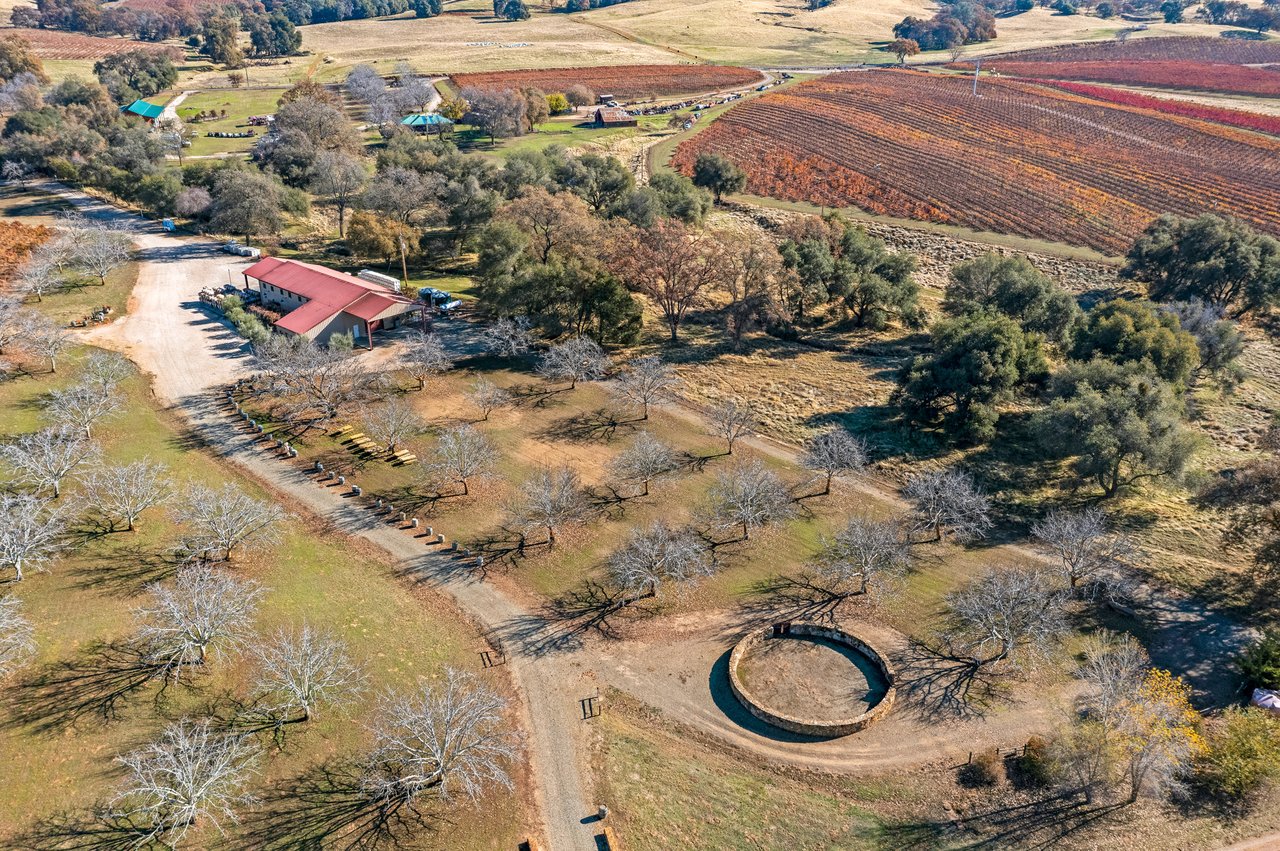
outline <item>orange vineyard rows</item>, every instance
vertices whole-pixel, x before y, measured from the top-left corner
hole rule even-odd
[[[598,94],[610,94],[622,99],[636,99],[645,97],[692,94],[746,86],[763,80],[763,75],[752,69],[727,66],[685,65],[638,65],[628,66],[534,70],[456,74],[451,78],[458,88],[473,87],[485,89],[531,87],[547,92],[561,92],[576,84],[583,84]]]
[[[993,60],[983,65],[984,69],[1005,76],[1086,81],[1263,96],[1280,96],[1280,69],[1221,63],[1146,60],[1142,61],[1031,61]],[[964,69],[962,65],[948,66]]]
[[[1194,214],[1207,211],[1233,214],[1268,232],[1280,234],[1280,141],[1222,125],[1100,101],[1011,80],[984,80],[975,99],[967,79],[906,71],[863,71],[838,74],[742,103],[678,148],[672,163],[687,175],[698,152],[724,152],[747,171],[750,193],[831,206],[856,206],[874,213],[1093,247],[1110,254],[1121,253],[1148,222],[1163,212]]]
[[[1036,48],[999,55],[993,60],[1040,61],[1175,61],[1232,64],[1255,64],[1280,63],[1280,40],[1265,40],[1194,36],[1179,36],[1082,43]]]

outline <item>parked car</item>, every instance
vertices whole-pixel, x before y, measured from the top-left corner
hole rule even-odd
[[[259,248],[246,246],[241,246],[237,252],[240,256],[247,257],[251,259],[257,259],[261,257],[261,251]]]
[[[239,250],[242,246],[236,241],[232,241],[221,246],[220,250],[229,254],[238,254]]]

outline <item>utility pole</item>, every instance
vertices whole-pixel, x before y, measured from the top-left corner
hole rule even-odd
[[[974,97],[978,97],[977,89],[978,85],[978,80],[981,67],[981,59],[977,58],[975,66],[975,72],[973,82],[973,90],[972,92]]]

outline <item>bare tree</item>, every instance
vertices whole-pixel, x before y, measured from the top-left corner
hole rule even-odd
[[[38,301],[42,301],[45,294],[62,289],[66,283],[55,259],[49,253],[37,250],[33,252],[19,268],[14,278],[14,291],[25,297],[33,297]]]
[[[84,481],[89,503],[110,521],[113,532],[120,521],[128,531],[133,531],[137,520],[144,511],[167,502],[171,496],[170,471],[166,465],[145,458],[127,464],[95,468],[85,476]]]
[[[842,428],[834,428],[813,438],[806,443],[803,459],[804,466],[825,476],[823,495],[830,493],[832,481],[836,476],[862,472],[868,464],[868,454],[866,442]]]
[[[736,441],[753,434],[758,424],[758,418],[754,409],[748,404],[742,403],[734,399],[729,399],[719,405],[710,412],[710,429],[712,434],[725,440],[727,445],[727,454],[732,455]]]
[[[27,494],[0,493],[0,568],[14,570],[16,581],[22,581],[27,568],[41,572],[62,548],[64,536],[68,529],[71,511],[70,507]]]
[[[25,338],[24,347],[35,356],[47,359],[51,373],[57,373],[57,360],[71,345],[72,341],[69,335],[61,326],[46,321],[32,324]]]
[[[130,260],[133,252],[132,237],[118,229],[103,224],[95,223],[81,227],[75,235],[72,263],[77,268],[99,280],[100,285],[105,286],[107,275]]]
[[[1098,720],[1109,730],[1113,730],[1118,720],[1118,714],[1123,706],[1138,690],[1150,666],[1150,658],[1139,642],[1127,633],[1117,633],[1103,630],[1087,637],[1082,653],[1083,660],[1077,675],[1089,686],[1085,701],[1089,716]]]
[[[1083,582],[1108,577],[1132,562],[1137,553],[1136,545],[1127,536],[1110,533],[1106,516],[1100,508],[1091,507],[1079,512],[1052,512],[1032,526],[1032,535],[1048,550],[1056,556],[1056,564],[1073,591]]]
[[[255,349],[266,382],[259,382],[258,392],[271,398],[282,406],[282,417],[291,422],[304,422],[309,425],[331,421],[350,406],[370,400],[376,393],[375,377],[361,361],[348,352],[320,348],[302,337],[288,338],[275,336]]]
[[[405,440],[422,432],[425,426],[410,404],[398,397],[394,397],[367,410],[362,419],[362,426],[366,434],[386,447],[388,452],[394,453]]]
[[[195,558],[217,560],[230,560],[236,547],[249,544],[264,546],[274,542],[277,536],[277,526],[284,518],[284,512],[273,503],[252,498],[232,483],[228,482],[216,489],[202,484],[193,484],[187,489],[182,503],[175,512],[175,519],[190,530],[183,542],[183,550]]]
[[[86,382],[51,391],[45,404],[46,412],[56,425],[66,425],[82,430],[86,438],[92,437],[92,425],[103,419],[119,414],[123,406],[119,395],[112,387]]]
[[[126,357],[114,352],[95,352],[81,365],[81,379],[83,383],[107,389],[114,389],[122,382],[134,374],[134,367]]]
[[[33,330],[39,326],[41,317],[32,310],[22,307],[16,300],[0,297],[0,353],[4,353],[29,338]]]
[[[620,398],[634,405],[641,407],[642,413],[641,420],[647,420],[650,406],[673,397],[680,382],[673,369],[654,356],[646,356],[633,361],[630,368],[617,379],[614,390]]]
[[[838,587],[851,589],[851,593],[863,595],[904,577],[912,566],[911,547],[900,522],[896,520],[879,520],[866,515],[858,515],[851,518],[846,525],[824,549],[819,562],[819,572]]]
[[[539,362],[538,373],[548,380],[566,380],[570,382],[570,389],[574,389],[579,381],[599,380],[605,376],[611,365],[611,360],[594,340],[584,336],[577,336],[549,348]]]
[[[671,447],[653,436],[646,430],[637,434],[631,446],[616,457],[611,466],[611,472],[623,480],[632,483],[640,483],[643,489],[640,496],[648,496],[650,484],[653,480],[674,470],[676,466],[676,456]]]
[[[279,629],[270,640],[256,646],[253,651],[259,665],[257,689],[277,699],[276,709],[285,712],[298,711],[301,716],[290,721],[305,722],[315,717],[318,705],[349,702],[361,688],[361,673],[349,658],[346,645],[331,634],[315,630],[304,623],[300,630]]]
[[[453,363],[440,340],[435,335],[416,331],[410,338],[407,351],[401,361],[404,368],[418,383],[418,390],[424,390],[428,382],[443,375],[453,368]]]
[[[258,750],[250,736],[222,733],[216,730],[211,719],[196,721],[185,719],[168,726],[157,740],[116,760],[125,769],[126,779],[109,809],[116,818],[135,827],[141,835],[130,847],[146,847],[158,843],[170,848],[177,846],[196,823],[209,823],[221,834],[226,822],[238,823],[236,809],[254,800],[243,788],[254,773]]]
[[[468,400],[481,412],[483,421],[488,421],[491,413],[497,409],[511,404],[512,396],[508,391],[499,387],[489,380],[481,378],[475,383],[467,394]]]
[[[613,580],[624,592],[630,602],[649,596],[656,596],[666,582],[681,587],[715,572],[715,564],[700,537],[688,529],[674,529],[659,520],[647,527],[633,530],[628,539],[609,559],[609,571]]]
[[[207,565],[189,565],[180,569],[171,584],[155,583],[148,587],[149,601],[135,612],[139,625],[139,636],[148,646],[154,659],[165,664],[169,675],[176,681],[188,667],[203,665],[210,650],[236,648],[249,637],[258,602],[263,592],[256,581],[237,579],[226,572]]]
[[[429,468],[430,474],[449,482],[461,484],[463,496],[469,493],[469,481],[490,471],[499,458],[499,452],[490,439],[473,426],[465,425],[445,431],[439,438],[434,453],[434,460]]]
[[[950,625],[945,637],[949,646],[976,667],[989,667],[1005,661],[1014,662],[1025,653],[1041,654],[1047,651],[1064,631],[1063,595],[1044,571],[1023,567],[989,570],[946,598]]]
[[[917,531],[932,531],[939,542],[947,532],[957,541],[983,538],[992,525],[990,500],[978,487],[969,474],[953,469],[922,472],[912,477],[904,489],[904,494],[913,505]]]
[[[506,318],[498,320],[485,328],[481,335],[481,342],[486,352],[501,357],[515,357],[528,353],[533,345],[533,336],[528,320],[522,316],[514,319]]]
[[[65,424],[19,436],[11,443],[0,445],[0,457],[14,472],[18,481],[33,487],[39,492],[50,489],[55,499],[61,495],[62,482],[80,465],[95,461],[101,449],[80,430]]]
[[[360,159],[344,151],[321,151],[309,171],[309,186],[313,192],[328,197],[337,209],[340,238],[345,238],[345,227],[346,211],[363,190],[368,180],[368,172]]]
[[[586,502],[579,476],[568,467],[540,470],[521,485],[517,501],[516,515],[526,527],[535,527],[545,529],[548,536],[548,545],[555,546],[557,530],[568,524],[585,522]]]
[[[31,624],[22,613],[22,602],[15,596],[7,595],[0,598],[0,679],[24,663],[35,651],[34,630]]]
[[[162,145],[166,151],[174,154],[178,158],[180,169],[183,164],[185,149],[190,143],[191,132],[181,120],[175,115],[173,116],[163,116],[155,122],[154,127]]]
[[[712,517],[722,526],[740,526],[743,540],[748,540],[751,529],[761,527],[790,517],[794,512],[794,503],[786,487],[777,475],[763,466],[758,460],[720,472],[709,493]]]
[[[425,683],[412,694],[388,694],[381,702],[379,717],[373,725],[376,745],[366,764],[364,788],[376,800],[411,804],[420,796],[429,792],[445,802],[458,794],[473,800],[480,798],[490,786],[513,787],[504,764],[518,756],[517,737],[507,728],[503,718],[506,702],[486,685],[469,674],[447,667],[442,684]]]

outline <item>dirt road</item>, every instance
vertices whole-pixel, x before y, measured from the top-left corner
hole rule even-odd
[[[217,252],[215,242],[167,236],[157,225],[54,183],[42,187],[71,201],[86,217],[111,222],[135,234],[142,268],[125,318],[84,332],[83,340],[127,354],[151,379],[153,393],[160,402],[180,411],[212,448],[345,532],[362,535],[397,557],[404,574],[448,592],[463,610],[485,627],[500,630],[515,622],[527,622],[529,613],[490,585],[470,579],[446,558],[428,551],[423,542],[377,523],[364,511],[317,486],[291,468],[268,460],[222,415],[212,411],[209,391],[248,371],[250,355],[242,339],[202,307],[194,296],[204,286],[222,284],[246,265]],[[579,713],[577,676],[564,658],[511,657],[510,669],[524,702],[524,725],[538,804],[549,849],[575,851],[596,848],[594,825],[582,823],[594,810],[583,781],[581,740],[584,733]]]
[[[586,780],[584,734],[578,702],[601,682],[626,691],[680,722],[713,734],[745,751],[771,760],[840,772],[910,765],[965,752],[978,744],[1015,745],[1033,731],[1046,729],[1065,707],[1033,697],[992,711],[986,718],[941,723],[900,711],[860,735],[827,742],[798,741],[756,723],[727,695],[721,676],[725,653],[744,624],[725,615],[702,613],[681,624],[664,624],[669,634],[655,641],[589,642],[561,653],[523,652],[517,641],[510,641],[509,669],[523,698],[524,723],[537,801],[549,849],[595,849],[594,825],[582,823],[594,809]],[[215,450],[340,529],[366,538],[396,556],[406,577],[441,588],[480,624],[502,636],[536,634],[541,620],[518,601],[458,568],[458,563],[401,530],[393,528],[333,489],[320,487],[296,467],[270,456],[216,407],[210,390],[249,370],[250,357],[239,337],[203,310],[193,296],[201,287],[223,283],[244,264],[216,252],[214,243],[165,235],[154,225],[63,188],[50,187],[72,200],[86,215],[116,222],[136,233],[143,266],[126,318],[85,333],[85,340],[127,353],[151,377],[155,396],[183,413]],[[1192,678],[1199,692],[1216,696],[1223,687],[1224,655],[1248,637],[1244,628],[1180,595],[1150,588],[1144,611],[1150,617],[1156,661]],[[757,438],[750,442],[761,451],[794,460],[795,447]],[[901,642],[900,637],[871,623],[859,624],[886,646]],[[895,498],[891,489],[868,478],[857,485],[882,498]],[[681,408],[681,414],[701,423],[699,412]],[[447,333],[466,335],[462,320]]]

